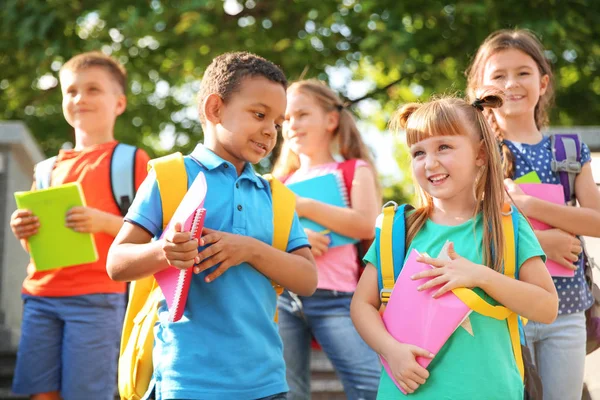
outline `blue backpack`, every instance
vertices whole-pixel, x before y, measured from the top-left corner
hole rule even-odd
[[[112,194],[122,216],[125,216],[132,202],[136,192],[135,181],[135,161],[137,148],[133,146],[122,143],[118,143],[115,147],[111,156],[110,169],[110,181]],[[37,189],[44,189],[51,187],[51,173],[58,157],[54,156],[36,164],[34,173]]]

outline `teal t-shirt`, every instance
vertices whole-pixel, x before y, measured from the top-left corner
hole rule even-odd
[[[504,400],[523,399],[523,384],[514,357],[506,320],[501,321],[472,312],[469,316],[473,332],[473,336],[461,327],[455,331],[428,366],[430,376],[425,384],[419,387],[409,398],[413,400],[469,399]],[[439,225],[429,219],[413,240],[407,253],[415,249],[435,257],[441,250],[446,240],[453,241],[456,253],[475,263],[482,263],[482,249],[483,227],[481,213],[478,216],[462,224],[454,226]],[[527,221],[520,214],[517,251],[517,269],[529,258],[537,256],[545,257],[537,239]],[[378,399],[397,399],[406,397],[395,385],[383,368],[378,393]],[[376,240],[363,259],[380,269],[376,248],[380,245]],[[491,304],[499,304],[479,288],[475,288],[476,292]]]

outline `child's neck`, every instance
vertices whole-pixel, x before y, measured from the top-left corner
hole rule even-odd
[[[433,198],[434,203],[433,212],[430,217],[434,223],[445,225],[458,225],[463,223],[472,218],[475,212],[477,204],[475,198],[465,201],[456,201],[456,199],[450,200],[441,200]]]
[[[542,139],[542,135],[536,125],[534,117],[531,115],[522,115],[524,116],[519,116],[504,118],[497,118],[498,127],[504,132],[504,138],[516,142],[531,144],[536,144]]]
[[[336,162],[331,153],[328,149],[323,149],[323,150],[311,155],[299,154],[300,164],[302,168],[309,168],[320,165]]]
[[[104,132],[95,132],[91,133],[76,129],[75,132],[75,150],[82,150],[86,148],[92,147],[96,145],[102,144],[114,141],[114,135],[112,131]]]

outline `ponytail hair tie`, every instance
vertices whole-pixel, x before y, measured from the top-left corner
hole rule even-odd
[[[484,109],[483,105],[484,101],[478,98],[476,98],[471,104],[473,107],[480,111],[484,111]]]

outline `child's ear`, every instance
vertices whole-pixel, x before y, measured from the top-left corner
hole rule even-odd
[[[222,98],[218,94],[212,93],[206,98],[204,102],[201,106],[204,107],[204,113],[206,120],[216,125],[220,123],[221,111],[222,107],[224,103]]]
[[[542,96],[545,94],[549,84],[550,79],[548,75],[546,74],[541,77],[540,86],[540,96]]]
[[[336,111],[332,111],[328,113],[327,112],[326,123],[326,131],[329,132],[334,132],[338,128],[340,120],[340,112]]]
[[[118,97],[116,107],[116,115],[118,116],[122,114],[125,110],[127,105],[127,99],[125,95],[124,94],[120,94]]]
[[[488,156],[486,151],[485,144],[483,140],[482,139],[479,143],[479,147],[477,153],[476,160],[476,166],[480,167],[484,166],[487,162]]]

